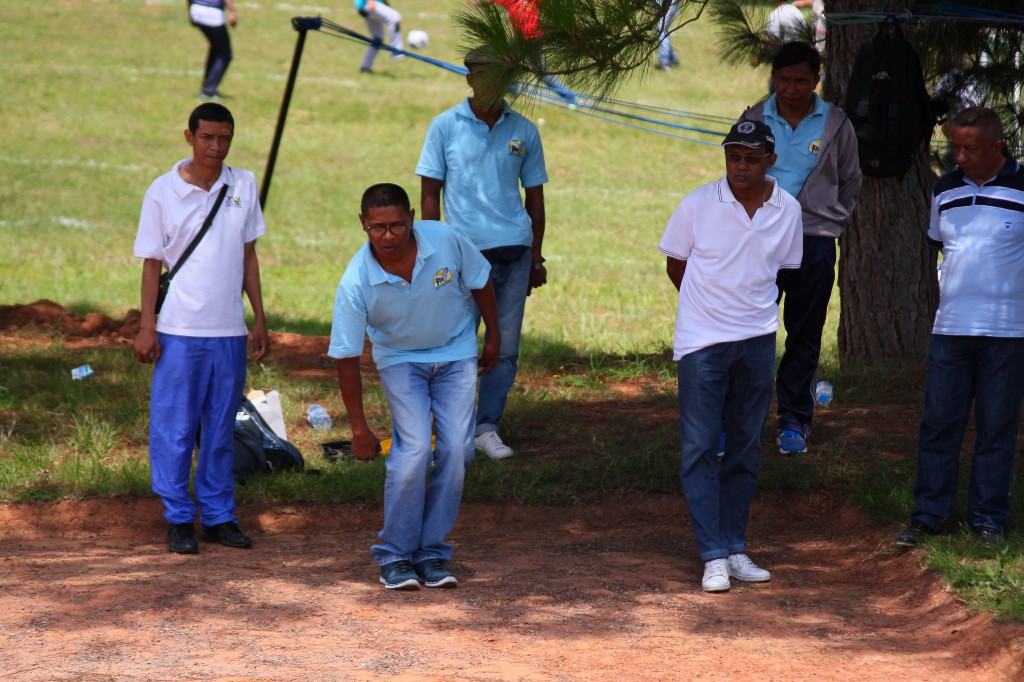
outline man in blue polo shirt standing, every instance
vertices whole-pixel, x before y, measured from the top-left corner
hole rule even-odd
[[[821,99],[814,91],[820,80],[821,56],[812,45],[802,42],[789,42],[780,49],[772,63],[773,96],[745,111],[740,120],[764,121],[775,135],[778,160],[767,172],[801,204],[803,233],[803,259],[798,269],[780,271],[777,282],[780,300],[784,299],[783,321],[786,332],[785,351],[778,368],[776,380],[778,420],[777,443],[782,453],[806,453],[815,404],[814,390],[821,346],[821,339],[835,277],[836,243],[853,212],[862,182],[855,131],[845,113]]]
[[[1024,399],[1024,167],[1006,154],[1002,121],[991,108],[971,107],[956,115],[950,127],[951,148],[959,168],[941,178],[934,188],[928,239],[944,253],[939,302],[930,345],[924,403],[919,434],[916,479],[914,489],[915,508],[908,527],[895,542],[908,547],[918,544],[925,536],[939,534],[956,506],[959,484],[961,447],[973,403],[976,431],[967,508],[967,524],[984,544],[999,544],[1009,518],[1010,491],[1021,404]]]
[[[463,236],[434,221],[414,221],[407,193],[395,184],[378,184],[367,189],[362,197],[360,220],[369,240],[349,262],[337,290],[328,356],[336,358],[339,387],[351,423],[353,455],[362,460],[374,459],[380,443],[364,416],[359,360],[367,334],[392,416],[392,446],[387,460],[384,499],[384,526],[371,552],[380,566],[380,580],[387,589],[418,589],[421,582],[428,587],[455,587],[458,580],[444,568],[452,553],[444,538],[454,525],[461,499],[465,464],[473,453],[474,401],[478,372],[485,374],[495,366],[500,342],[488,262]],[[475,314],[478,309],[486,326],[485,344],[478,365]],[[432,431],[436,432],[436,448],[431,447]]]
[[[527,119],[509,108],[487,79],[487,68],[496,58],[485,48],[477,48],[466,55],[467,81],[474,95],[436,117],[430,124],[415,173],[421,177],[421,213],[424,220],[440,220],[442,195],[446,222],[474,243],[491,265],[502,343],[498,365],[480,381],[474,445],[492,459],[504,459],[514,454],[496,432],[516,375],[521,330],[526,298],[533,289],[546,283],[547,275],[542,254],[545,219],[543,184],[547,182],[543,150],[537,128]],[[525,189],[525,200],[520,194],[520,185]]]

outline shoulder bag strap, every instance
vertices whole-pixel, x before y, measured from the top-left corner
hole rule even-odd
[[[225,183],[222,187],[218,195],[217,200],[205,220],[200,230],[190,243],[167,276],[167,280],[170,281],[190,256],[204,236],[211,225],[221,205],[224,201],[229,186]]]

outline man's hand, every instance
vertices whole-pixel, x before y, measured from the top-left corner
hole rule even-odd
[[[134,354],[138,361],[144,364],[151,364],[156,362],[159,358],[161,354],[161,348],[156,334],[155,329],[144,328],[139,331],[134,342]]]
[[[352,448],[352,453],[355,458],[364,461],[369,461],[374,459],[380,452],[380,441],[372,432],[368,431],[360,434],[353,433]]]
[[[538,288],[547,283],[547,272],[546,268],[542,263],[538,267],[532,266],[531,272],[530,272],[529,285],[527,296],[529,296],[534,288]]]
[[[484,375],[491,371],[496,365],[500,357],[500,335],[499,335],[488,330],[482,351],[478,361],[478,375]]]
[[[257,320],[254,324],[250,336],[250,342],[253,355],[252,361],[259,362],[264,358],[269,350],[269,335],[266,328],[266,324],[264,320]]]

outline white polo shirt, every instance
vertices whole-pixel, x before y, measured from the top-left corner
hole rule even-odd
[[[182,159],[168,172],[155,180],[144,197],[134,251],[136,257],[162,260],[168,270],[172,268],[200,229],[225,182],[229,187],[224,202],[206,234],[172,281],[157,323],[157,332],[192,337],[246,336],[242,290],[245,244],[254,241],[266,232],[254,175],[250,171],[223,166],[221,175],[209,191],[188,183],[180,177],[179,168],[192,159]]]
[[[718,343],[738,341],[771,333],[778,329],[776,276],[780,268],[798,268],[802,257],[802,226],[800,204],[771,178],[772,194],[751,219],[731,191],[727,179],[723,178],[698,188],[682,199],[669,220],[658,248],[661,253],[687,263],[679,294],[674,343],[674,359]]]

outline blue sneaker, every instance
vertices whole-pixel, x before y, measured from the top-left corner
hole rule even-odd
[[[779,429],[777,435],[776,441],[781,453],[788,454],[797,454],[807,452],[807,444],[804,436],[797,431],[790,429]]]
[[[453,588],[457,586],[457,579],[449,572],[444,567],[444,562],[438,558],[429,558],[416,562],[412,566],[419,580],[427,587],[434,588]]]
[[[417,575],[409,561],[405,560],[400,560],[382,565],[380,567],[381,574],[380,581],[388,590],[419,590],[419,581]]]

